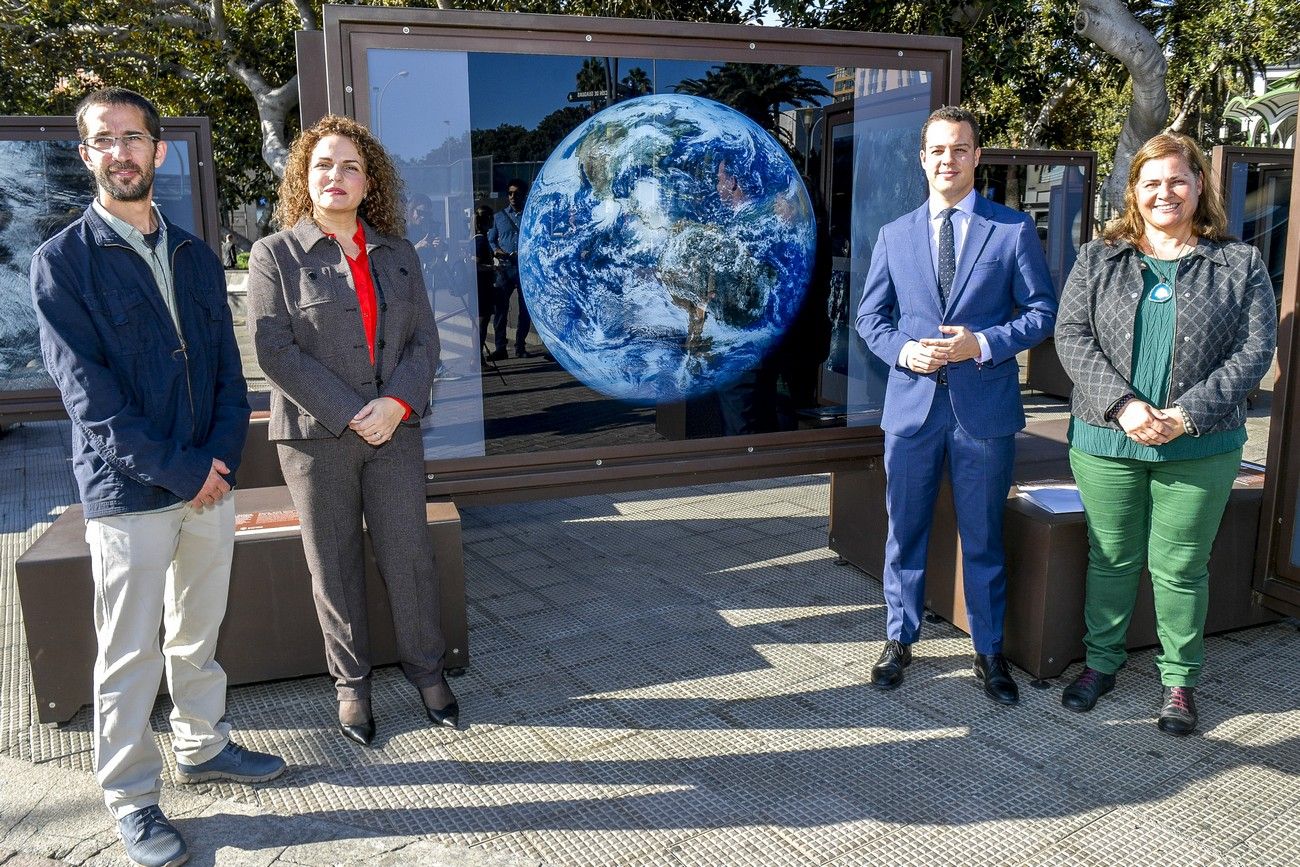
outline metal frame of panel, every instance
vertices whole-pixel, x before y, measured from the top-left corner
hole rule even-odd
[[[313,68],[321,55],[299,56],[300,79],[316,105],[323,86],[328,110],[369,123],[369,99],[355,97],[369,93],[365,53],[372,48],[447,48],[459,51],[585,56],[632,56],[665,59],[831,65],[927,70],[934,76],[933,107],[958,101],[960,92],[960,41],[952,38],[550,15],[490,13],[449,10],[327,5],[323,13],[324,69]],[[882,433],[875,426],[744,435],[637,446],[592,447],[528,454],[442,460],[427,462],[427,491],[432,496],[454,496],[458,502],[488,502],[561,496],[598,491],[631,490],[731,479],[768,477],[848,468],[864,457],[882,452]]]
[[[176,117],[162,119],[161,123],[165,140],[183,140],[188,144],[191,177],[198,181],[194,204],[195,225],[199,230],[198,234],[216,251],[220,251],[220,226],[217,202],[217,189],[210,121],[208,117]],[[66,413],[56,388],[0,391],[0,429],[13,422],[65,418]],[[0,116],[0,139],[22,141],[73,141],[79,139],[74,116]]]
[[[1279,323],[1277,359],[1280,371],[1274,390],[1263,506],[1256,554],[1255,585],[1261,604],[1300,617],[1300,567],[1294,565],[1300,556],[1294,545],[1297,520],[1297,497],[1300,490],[1300,442],[1297,437],[1297,428],[1300,424],[1300,379],[1294,370],[1300,342],[1300,220],[1295,219],[1296,203],[1300,203],[1300,145],[1291,154],[1293,169],[1291,200],[1292,217],[1288,231]],[[1225,149],[1230,153],[1244,149]]]
[[[1237,162],[1243,162],[1259,164],[1283,164],[1290,165],[1294,157],[1294,153],[1284,148],[1257,148],[1219,145],[1211,149],[1211,164],[1213,179],[1223,194],[1225,201],[1229,200],[1231,195],[1231,173],[1225,173],[1225,168]]]
[[[1084,173],[1084,187],[1082,218],[1083,228],[1079,242],[1080,246],[1092,239],[1095,233],[1094,214],[1097,185],[1097,156],[1095,152],[1062,150],[982,148],[980,165],[1057,165],[1082,166]],[[1054,347],[1054,339],[1050,336],[1028,353],[1025,387],[1065,399],[1069,397],[1073,384],[1064,370]]]
[[[1084,228],[1080,242],[1080,246],[1094,238],[1094,213],[1097,185],[1097,154],[1093,151],[1052,150],[1044,149],[1011,149],[986,147],[981,149],[980,165],[1058,165],[1079,166],[1083,167],[1085,184],[1082,216]]]

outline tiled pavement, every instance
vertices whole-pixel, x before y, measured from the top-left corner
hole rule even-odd
[[[1291,864],[1300,852],[1300,635],[1291,621],[1210,639],[1201,736],[1179,740],[1159,734],[1152,723],[1159,693],[1150,650],[1136,654],[1094,714],[1075,715],[1059,707],[1060,681],[1035,690],[1021,674],[1022,706],[1008,710],[985,701],[968,674],[969,641],[947,624],[929,624],[904,687],[879,695],[865,684],[885,618],[879,586],[826,549],[829,478],[819,476],[462,509],[472,654],[469,673],[454,682],[467,725],[457,732],[427,728],[415,693],[392,667],[377,672],[374,702],[381,732],[375,750],[358,749],[334,733],[330,685],[321,677],[231,689],[228,707],[241,743],[283,754],[293,766],[283,779],[256,787],[222,784],[180,788],[169,775],[163,800],[193,844],[196,864],[535,864],[576,865],[1029,864]],[[75,495],[66,468],[66,423],[20,425],[0,437],[0,865],[43,856],[96,864],[125,863],[89,773],[91,734],[86,710],[62,729],[35,724],[13,571],[14,559]],[[160,746],[168,743],[165,699],[153,717]]]

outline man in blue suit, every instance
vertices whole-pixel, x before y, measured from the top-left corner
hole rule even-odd
[[[883,690],[899,686],[919,633],[924,604],[925,569],[934,503],[945,466],[950,476],[961,544],[965,600],[975,652],[974,673],[988,696],[1001,704],[1016,704],[1020,695],[1001,652],[1006,578],[1002,539],[1002,518],[1014,463],[1014,434],[1025,425],[1016,356],[1052,334],[1057,300],[1032,218],[987,200],[974,191],[975,170],[980,158],[978,122],[970,112],[954,106],[935,110],[922,128],[920,158],[930,190],[927,204],[880,229],[855,325],[871,351],[889,365],[882,420],[889,522],[883,583],[888,607],[886,646],[872,672],[872,683]]]

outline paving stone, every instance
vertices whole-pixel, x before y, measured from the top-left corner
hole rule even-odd
[[[838,560],[826,546],[828,476],[810,476],[462,509],[473,663],[454,683],[466,723],[457,731],[429,727],[414,691],[394,666],[376,671],[373,686],[379,737],[373,750],[347,743],[336,733],[332,684],[326,676],[232,688],[227,703],[240,743],[284,755],[291,771],[270,784],[176,786],[171,758],[164,761],[164,803],[203,864],[653,865],[940,864],[1290,864],[1300,847],[1300,709],[1300,635],[1289,621],[1209,639],[1200,737],[1168,739],[1153,726],[1159,688],[1151,649],[1133,653],[1116,689],[1090,715],[1073,714],[1058,705],[1066,676],[1040,692],[1020,672],[1021,706],[1003,709],[986,700],[969,674],[971,642],[948,623],[927,623],[902,688],[883,694],[866,683],[883,635],[884,611],[879,582]],[[0,855],[63,858],[76,863],[126,863],[92,777],[90,715],[84,710],[63,728],[34,724],[11,559],[72,497],[64,422],[0,440],[0,473],[39,493],[20,504],[19,532],[0,534]],[[164,698],[151,719],[158,748],[171,751]]]

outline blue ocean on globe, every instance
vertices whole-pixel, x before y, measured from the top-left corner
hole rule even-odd
[[[759,364],[796,315],[811,275],[816,233],[810,198],[793,162],[774,138],[746,116],[716,101],[688,95],[650,95],[618,103],[589,118],[562,141],[546,161],[530,193],[522,218],[519,257],[521,286],[533,320],[548,350],[576,379],[607,395],[635,402],[673,402],[725,387]]]

